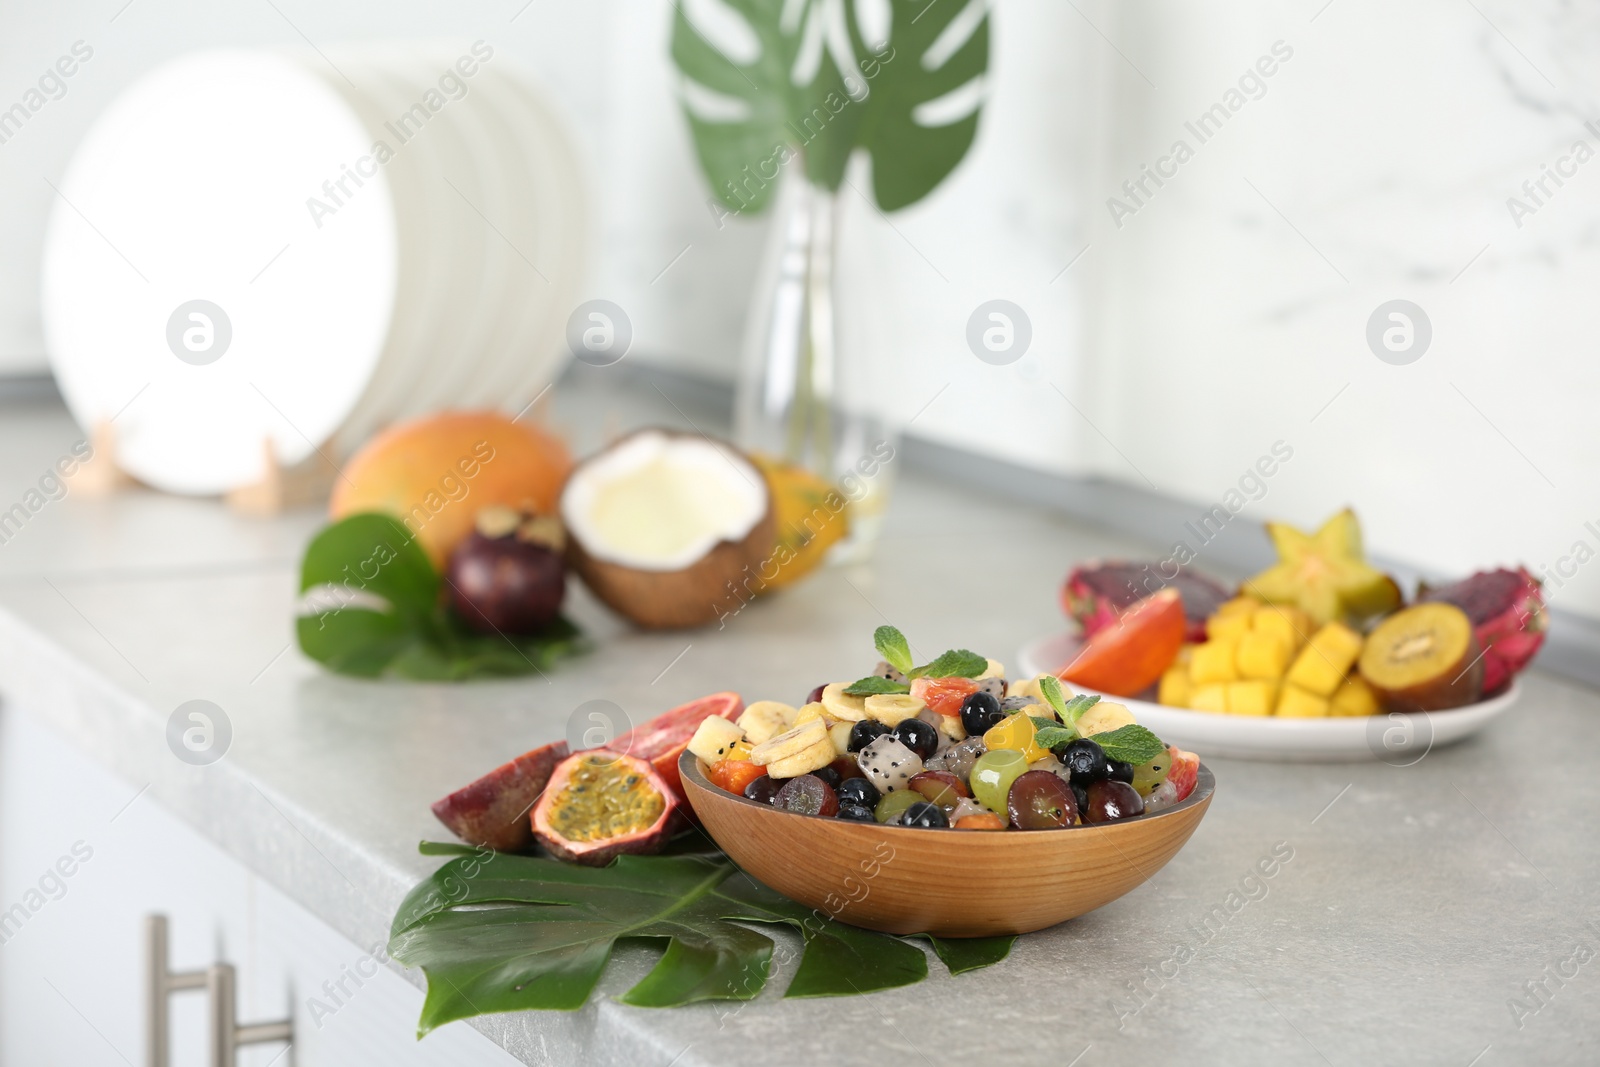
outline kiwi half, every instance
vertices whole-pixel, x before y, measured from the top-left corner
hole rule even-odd
[[[1474,703],[1481,695],[1484,671],[1479,648],[1469,617],[1460,609],[1447,603],[1425,603],[1397,612],[1378,625],[1367,638],[1357,665],[1362,678],[1377,692],[1386,709],[1397,711],[1437,711]]]

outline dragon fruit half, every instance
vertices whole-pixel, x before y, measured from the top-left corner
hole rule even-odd
[[[1523,567],[1513,570],[1503,569],[1481,572],[1447,586],[1430,588],[1425,585],[1419,589],[1418,601],[1440,601],[1456,605],[1468,615],[1483,653],[1484,674],[1483,691],[1485,696],[1493,695],[1506,687],[1514,675],[1526,667],[1542,645],[1550,621],[1540,582]]]
[[[1091,561],[1072,569],[1063,586],[1061,595],[1063,610],[1080,625],[1086,638],[1113,624],[1133,604],[1166,587],[1176,588],[1182,599],[1186,621],[1185,642],[1201,642],[1206,639],[1205,621],[1231,595],[1227,589],[1208,578],[1183,570],[1170,580],[1160,573],[1161,564],[1142,564],[1120,561]]]

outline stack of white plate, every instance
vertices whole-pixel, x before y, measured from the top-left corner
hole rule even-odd
[[[287,468],[319,451],[336,462],[374,432],[399,419],[445,408],[497,407],[517,413],[555,377],[568,355],[564,327],[576,301],[586,251],[587,209],[575,151],[552,111],[501,55],[481,43],[350,48],[306,55],[265,51],[214,51],[191,55],[154,71],[126,91],[95,123],[58,186],[43,263],[43,320],[54,373],[71,411],[86,430],[110,423],[117,464],[146,483],[173,492],[210,494],[254,483],[265,474],[268,450]]]

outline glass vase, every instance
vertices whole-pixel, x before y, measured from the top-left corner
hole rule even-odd
[[[839,358],[835,320],[835,274],[837,194],[815,186],[799,174],[786,174],[776,195],[769,237],[757,275],[747,322],[735,403],[735,438],[740,447],[805,468],[834,487],[848,517],[848,534],[833,547],[830,562],[857,562],[867,558],[879,537],[892,485],[899,442],[888,416],[857,383],[862,377],[858,368]],[[867,353],[852,353],[851,360],[865,359]]]

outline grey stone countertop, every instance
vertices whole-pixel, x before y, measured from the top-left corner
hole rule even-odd
[[[1586,761],[1600,750],[1600,703],[1594,692],[1534,672],[1520,705],[1480,736],[1401,768],[1374,763],[1280,765],[1208,759],[1219,785],[1210,813],[1181,854],[1143,886],[1093,914],[1021,940],[1004,964],[953,979],[935,962],[926,983],[861,998],[783,1001],[783,972],[754,1003],[649,1011],[614,1001],[654,960],[644,948],[620,950],[590,1004],[580,1012],[492,1016],[472,1023],[527,1063],[712,1064],[831,1062],[849,1064],[1427,1064],[1592,1063],[1600,1056],[1600,977],[1587,965],[1600,945],[1600,909],[1591,884],[1600,870],[1600,838],[1583,828],[1600,802],[1600,777]],[[1157,548],[1066,521],[1047,508],[986,497],[918,469],[902,470],[880,549],[871,565],[831,569],[714,627],[687,633],[636,633],[575,587],[569,609],[598,647],[540,678],[460,685],[354,681],[323,673],[291,644],[298,555],[322,516],[309,510],[269,521],[239,517],[217,504],[141,491],[49,501],[0,548],[0,692],[7,706],[39,718],[159,803],[358,944],[382,943],[397,902],[437,862],[416,853],[419,839],[446,839],[429,802],[537,743],[564,735],[570,713],[588,699],[612,700],[636,720],[713,690],[786,700],[871,665],[871,629],[892,620],[921,648],[969,647],[1011,662],[1026,639],[1061,627],[1057,583],[1073,560],[1103,554],[1159,554]],[[585,449],[614,429],[649,422],[715,428],[721,419],[701,397],[591,376],[555,389],[551,419]],[[0,406],[0,511],[17,501],[80,436],[58,405]],[[164,724],[177,704],[201,697],[224,708],[234,732],[227,756],[209,767],[187,766],[167,749]],[[981,899],[985,871],[949,871]]]

